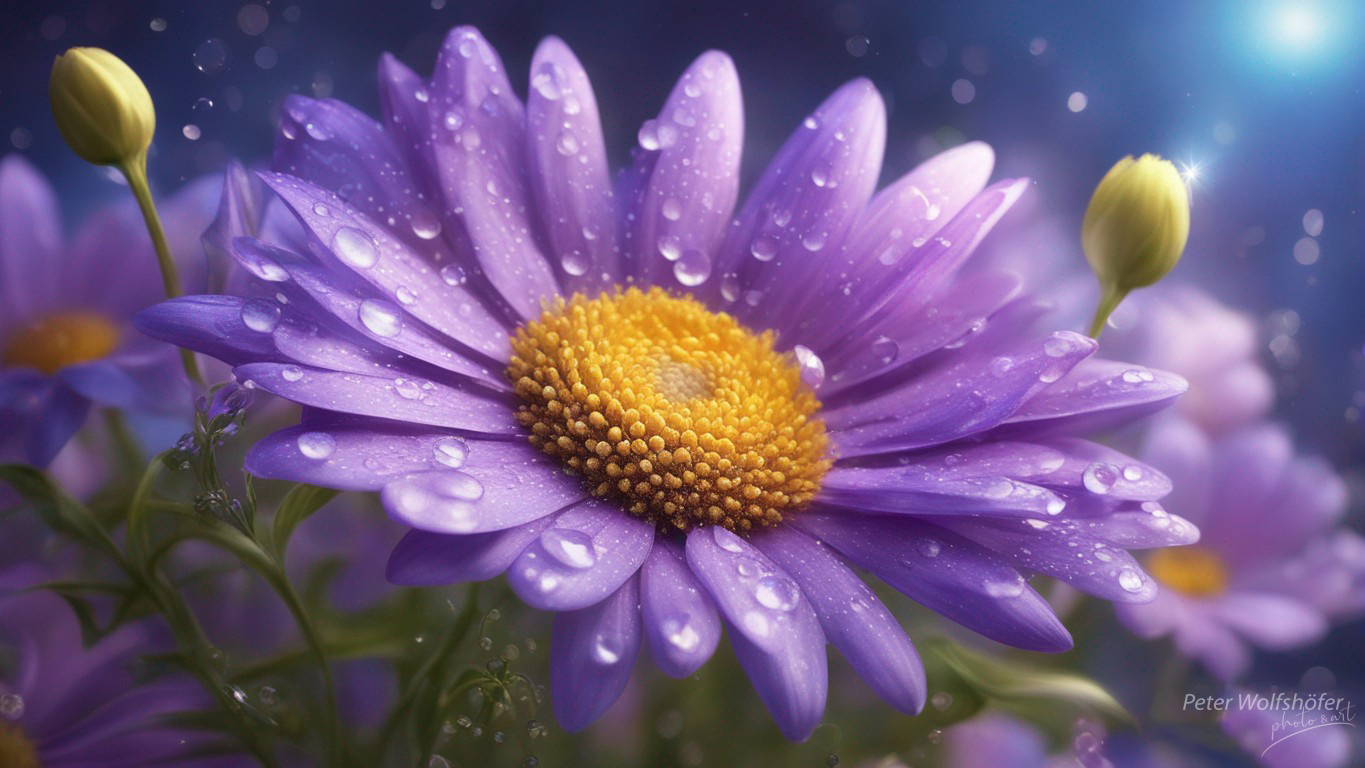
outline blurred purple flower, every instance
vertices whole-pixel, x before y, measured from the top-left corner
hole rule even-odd
[[[1185,420],[1175,417],[1158,422],[1147,438],[1143,458],[1172,477],[1175,489],[1165,504],[1199,526],[1203,536],[1198,546],[1155,552],[1146,559],[1147,570],[1164,585],[1155,601],[1144,605],[1118,605],[1119,617],[1144,638],[1171,635],[1181,653],[1196,659],[1221,678],[1231,680],[1249,668],[1251,646],[1277,651],[1311,644],[1326,632],[1330,618],[1358,611],[1365,574],[1365,542],[1337,527],[1346,507],[1345,485],[1324,460],[1296,456],[1290,438],[1282,428],[1266,424],[1250,425],[1216,440]]]
[[[1335,713],[1313,710],[1308,712],[1273,706],[1263,709],[1252,706],[1233,706],[1223,716],[1221,722],[1224,731],[1238,742],[1246,752],[1267,768],[1343,768],[1352,763],[1352,736],[1354,724],[1346,721],[1336,725],[1307,725],[1303,717],[1322,722],[1322,717],[1332,717]],[[1239,698],[1248,694],[1235,690],[1232,694]]]
[[[0,461],[47,466],[82,424],[92,404],[134,411],[167,412],[188,403],[189,387],[178,369],[175,350],[133,331],[130,321],[134,313],[162,299],[162,284],[151,245],[136,208],[129,203],[100,210],[78,231],[72,243],[64,244],[57,200],[45,179],[20,156],[11,155],[0,161],[0,420],[6,427],[0,438]],[[202,253],[198,240],[211,215],[218,183],[205,180],[192,184],[163,204],[162,213],[174,254]],[[184,258],[185,284],[196,289],[203,285],[203,258]]]
[[[0,596],[0,655],[7,663],[0,670],[0,765],[51,768],[140,768],[153,765],[200,765],[193,752],[218,748],[212,734],[169,723],[168,718],[209,708],[213,703],[194,680],[188,677],[147,681],[135,674],[137,655],[155,650],[142,626],[129,624],[88,649],[83,646],[81,632],[71,609],[57,596],[43,591]],[[0,577],[0,590],[12,589],[12,578],[27,584],[34,576],[10,571]],[[214,765],[232,764],[220,755],[208,759]]]
[[[1180,374],[1189,381],[1189,392],[1177,401],[1173,410],[1212,434],[1220,434],[1263,418],[1275,400],[1274,384],[1259,360],[1257,327],[1252,318],[1226,306],[1192,285],[1163,285],[1134,295],[1115,319],[1120,326],[1105,336],[1117,355]]]
[[[1154,503],[1170,488],[1160,472],[1076,435],[1128,422],[1162,407],[1186,388],[1178,376],[1090,358],[1095,342],[1075,334],[1024,331],[1044,310],[1002,272],[957,273],[978,242],[1024,191],[1025,179],[986,185],[994,159],[988,147],[973,143],[941,155],[874,196],[885,136],[883,101],[864,79],[843,86],[799,126],[734,217],[743,126],[738,79],[728,56],[704,53],[676,86],[659,117],[642,126],[633,164],[612,188],[595,99],[580,63],[559,39],[544,41],[532,64],[529,103],[518,101],[494,50],[472,29],[449,35],[431,82],[386,56],[380,69],[382,124],[337,101],[287,100],[272,173],[229,184],[224,216],[210,238],[252,274],[244,296],[195,296],[165,303],[138,316],[145,332],[229,361],[240,380],[305,406],[301,425],[263,439],[247,458],[253,474],[346,489],[381,491],[390,516],[414,528],[391,555],[389,577],[400,584],[441,584],[502,575],[528,605],[560,613],[552,637],[555,714],[566,729],[584,729],[620,696],[642,644],[666,673],[684,678],[707,661],[726,627],[741,663],[785,735],[807,738],[825,708],[827,639],[893,707],[916,713],[926,697],[922,664],[899,623],[850,566],[864,567],[922,604],[990,638],[1025,649],[1060,651],[1072,638],[1025,575],[1042,572],[1112,601],[1150,601],[1156,588],[1126,549],[1190,543],[1198,532]],[[546,324],[634,308],[651,331],[616,326],[576,347],[585,356],[608,350],[673,332],[687,336],[647,361],[646,394],[731,414],[668,432],[689,409],[599,425],[603,441],[577,442],[588,421],[549,441],[599,477],[592,490],[528,441],[524,424],[570,406],[533,399],[561,375],[524,345],[555,337]],[[758,380],[737,397],[769,404],[750,413],[716,395],[716,374]],[[265,187],[298,221],[278,238],[254,228],[269,216]],[[513,337],[540,379],[508,380]],[[724,372],[675,359],[702,347]],[[809,406],[819,409],[751,434],[771,417]],[[648,454],[655,460],[627,465],[597,460]],[[702,481],[741,463],[750,474]],[[809,452],[755,457],[780,445]],[[651,492],[652,475],[679,493]],[[647,325],[663,311],[684,318]]]

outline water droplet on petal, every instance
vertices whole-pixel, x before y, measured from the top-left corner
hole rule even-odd
[[[1091,464],[1084,470],[1082,478],[1084,486],[1093,493],[1100,495],[1107,494],[1117,480],[1117,471],[1115,467],[1105,463],[1097,462]]]
[[[780,611],[789,611],[795,608],[800,600],[800,591],[796,584],[788,578],[777,575],[769,575],[759,579],[754,592],[755,598],[761,605],[767,608]]]
[[[468,442],[460,437],[449,437],[438,440],[433,446],[433,457],[436,462],[451,468],[458,468],[463,465],[468,456],[470,448]]]
[[[249,299],[243,303],[240,315],[243,323],[247,328],[260,333],[270,333],[278,326],[282,312],[281,307],[273,302],[261,299]]]
[[[458,265],[451,264],[441,268],[439,273],[442,279],[447,285],[454,286],[459,286],[467,282],[467,274],[464,268]]]
[[[548,554],[563,565],[576,569],[586,569],[596,564],[597,558],[592,538],[584,532],[572,529],[550,528],[541,533],[539,538],[542,547]]]
[[[689,249],[680,256],[674,265],[674,275],[678,282],[687,287],[694,287],[700,285],[706,281],[710,275],[712,266],[709,256],[704,252],[698,249]]]
[[[379,255],[378,250],[372,238],[361,230],[351,227],[342,227],[333,235],[332,246],[333,250],[342,261],[354,267],[364,269],[372,267],[377,263]]]
[[[316,460],[322,460],[331,456],[336,448],[336,441],[332,436],[324,432],[314,432],[301,433],[296,440],[296,445],[301,454],[308,458]]]
[[[1139,592],[1143,589],[1145,581],[1140,573],[1132,569],[1124,569],[1119,573],[1118,578],[1119,585],[1126,591],[1133,593]]]
[[[359,305],[359,318],[362,324],[375,335],[388,338],[396,337],[402,331],[403,323],[399,309],[391,303],[380,299],[366,299]]]
[[[818,389],[824,381],[825,375],[825,369],[823,361],[813,350],[801,345],[796,345],[793,351],[799,366],[801,381],[813,390]]]

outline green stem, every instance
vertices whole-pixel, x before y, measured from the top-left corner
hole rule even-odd
[[[168,298],[175,298],[183,294],[176,266],[172,258],[162,225],[149,187],[146,171],[146,156],[144,154],[118,166],[128,183],[141,211],[155,250],[162,277],[164,290]],[[192,351],[181,348],[180,353],[184,369],[191,382],[202,386],[204,382]]]
[[[1105,285],[1090,328],[1089,334],[1093,339],[1098,339],[1109,317],[1115,310],[1127,294],[1127,291],[1111,285]]]
[[[340,765],[344,754],[337,701],[336,687],[326,651],[317,630],[289,579],[282,563],[276,563],[278,570],[274,578],[268,579],[293,616],[300,629],[306,643],[321,671],[325,689],[329,736],[329,746],[334,759],[334,765]]]

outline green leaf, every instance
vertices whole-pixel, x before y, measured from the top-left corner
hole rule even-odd
[[[1131,723],[1135,722],[1131,714],[1107,691],[1095,681],[1077,674],[1037,667],[1014,660],[1002,660],[971,651],[941,638],[920,644],[966,685],[988,699],[1005,704],[1034,703],[1041,701],[1066,702],[1091,710],[1115,720]]]
[[[42,471],[27,465],[0,465],[0,481],[7,483],[27,501],[48,526],[60,533],[87,545],[103,551],[121,561],[121,556],[116,545],[88,508],[65,493]]]
[[[278,560],[283,561],[289,540],[297,526],[338,494],[336,490],[303,484],[299,484],[292,488],[278,507],[273,524],[273,548]]]

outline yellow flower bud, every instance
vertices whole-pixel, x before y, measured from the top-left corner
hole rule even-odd
[[[93,164],[122,166],[141,163],[151,142],[155,128],[155,114],[151,97],[138,75],[114,54],[99,48],[77,47],[56,58],[50,78],[50,101],[56,123],[65,141],[80,157]]]
[[[1180,259],[1188,238],[1190,218],[1189,193],[1183,177],[1170,162],[1150,153],[1137,158],[1123,157],[1101,180],[1089,203],[1082,226],[1082,244],[1085,255],[1101,284],[1103,295],[1090,335],[1097,336],[1108,316],[1130,290],[1153,284],[1170,272]]]

